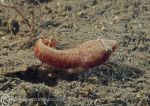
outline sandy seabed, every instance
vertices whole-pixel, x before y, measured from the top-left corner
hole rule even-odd
[[[115,106],[126,106],[130,105],[137,106],[150,106],[150,0],[14,0],[13,2],[5,3],[5,5],[15,5],[30,23],[32,15],[34,20],[35,37],[31,36],[29,29],[20,16],[12,9],[0,7],[0,100],[0,105],[21,106],[61,106],[65,105],[74,106],[88,105]],[[98,37],[116,40],[118,41],[118,48],[108,61],[104,64],[91,69],[79,75],[60,78],[49,78],[48,75],[49,71],[54,70],[52,67],[48,68],[39,68],[35,67],[41,63],[34,55],[33,48],[35,41],[40,38],[50,38],[55,37],[59,42],[59,49],[69,48],[88,40],[93,39],[97,39]]]

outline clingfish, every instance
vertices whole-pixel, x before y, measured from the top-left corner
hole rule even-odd
[[[79,68],[85,69],[95,67],[107,61],[112,53],[114,52],[117,47],[117,41],[113,40],[103,39],[98,38],[100,39],[90,40],[85,42],[79,45],[74,48],[69,49],[65,50],[60,50],[56,49],[56,41],[53,39],[40,39],[35,43],[34,50],[35,56],[43,63],[45,63],[52,66],[63,69],[75,69],[81,67]]]

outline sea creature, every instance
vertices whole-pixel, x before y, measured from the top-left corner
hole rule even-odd
[[[84,70],[80,71],[79,70],[77,71],[73,69],[86,69],[94,67],[98,65],[102,64],[107,61],[110,56],[115,50],[117,47],[117,41],[113,40],[103,39],[97,38],[99,39],[91,40],[87,41],[77,46],[77,47],[65,50],[60,50],[56,49],[56,47],[57,43],[55,39],[40,39],[35,43],[34,50],[35,56],[43,63],[45,63],[54,67],[64,69],[68,69],[67,73],[80,73]]]

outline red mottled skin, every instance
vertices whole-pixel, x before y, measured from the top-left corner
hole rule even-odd
[[[65,69],[75,69],[80,68],[85,69],[94,67],[101,64],[105,62],[115,50],[117,47],[117,42],[114,40],[102,39],[90,40],[79,45],[75,48],[70,49],[66,50],[59,50],[55,49],[56,44],[56,40],[52,39],[39,39],[36,43],[34,47],[34,52],[36,57],[42,62],[55,67]],[[75,73],[77,72],[72,72]]]

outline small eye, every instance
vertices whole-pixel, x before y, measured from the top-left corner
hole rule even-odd
[[[110,54],[110,52],[111,54],[113,50],[112,49],[112,48],[109,48],[105,51]]]

